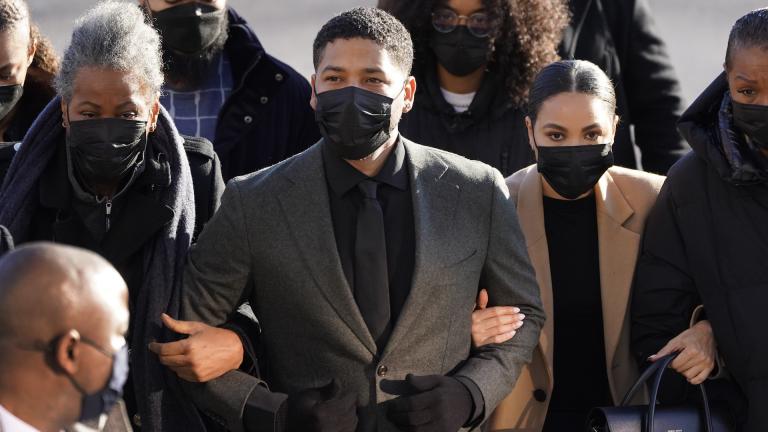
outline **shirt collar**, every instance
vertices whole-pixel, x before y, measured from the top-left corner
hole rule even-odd
[[[1,405],[0,406],[0,431],[5,432],[38,432],[38,430],[28,424],[12,414]]]
[[[327,145],[323,143],[322,152],[327,180],[331,189],[337,196],[341,197],[362,181],[368,179],[366,175],[357,170],[343,159],[334,154]],[[381,170],[373,179],[381,183],[389,185],[400,190],[408,190],[409,181],[405,161],[406,151],[402,140],[398,138],[392,151],[385,162]]]

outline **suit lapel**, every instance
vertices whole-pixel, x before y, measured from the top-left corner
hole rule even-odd
[[[640,240],[640,235],[624,227],[624,223],[633,215],[634,211],[612,178],[609,171],[601,179],[596,187],[600,274],[603,320],[607,367],[612,367],[615,355],[624,327],[636,261],[637,252]]]
[[[449,235],[454,218],[460,193],[460,187],[449,180],[449,167],[441,160],[432,156],[422,147],[403,139],[406,150],[406,161],[409,165],[409,171],[414,212],[415,234],[415,263],[411,289],[383,355],[387,356],[402,338],[406,337],[410,328],[417,319],[423,306],[429,302],[439,285],[434,282],[439,278],[440,268],[451,262],[451,252],[456,250],[452,245],[453,237]]]
[[[331,216],[328,190],[322,158],[320,144],[316,144],[303,155],[293,161],[294,166],[286,172],[286,185],[285,192],[279,196],[282,209],[302,258],[318,287],[344,323],[353,331],[370,352],[376,353],[376,345],[365,323],[356,303],[351,289],[344,275],[336,244]]]
[[[534,165],[526,174],[520,186],[517,198],[517,210],[522,230],[524,234],[530,259],[535,270],[540,289],[540,293],[545,312],[547,318],[541,332],[539,346],[546,361],[546,367],[550,385],[553,381],[553,359],[554,327],[553,296],[548,246],[546,235],[543,205],[543,193],[540,176]]]

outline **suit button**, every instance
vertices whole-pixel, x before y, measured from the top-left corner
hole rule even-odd
[[[251,124],[253,120],[252,116],[248,115],[246,115],[243,119],[244,123],[247,124]]]
[[[544,390],[540,389],[536,389],[533,393],[534,399],[539,402],[545,402],[547,399],[547,394]]]
[[[135,414],[134,415],[132,418],[132,422],[134,425],[135,426],[139,428],[142,426],[140,414]]]
[[[383,377],[388,373],[388,367],[384,365],[380,365],[377,369],[377,374],[378,376]]]
[[[284,77],[281,73],[277,73],[274,78],[275,78],[275,80],[279,82],[283,81]]]
[[[263,104],[267,104],[269,100],[269,98],[265,96],[262,96],[260,99],[260,103]]]

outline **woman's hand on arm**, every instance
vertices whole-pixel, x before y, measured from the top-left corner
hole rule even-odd
[[[488,294],[486,290],[482,289],[479,294],[477,299],[476,308],[472,314],[472,339],[473,347],[477,348],[484,345],[502,343],[512,339],[516,333],[518,329],[522,327],[525,316],[521,313],[519,308],[515,307],[495,307],[487,308],[488,302]]]
[[[687,378],[688,382],[695,385],[703,383],[710,375],[716,366],[716,344],[710,323],[706,320],[702,320],[672,339],[656,354],[650,357],[649,360],[655,361],[662,357],[677,351],[678,355],[670,367]]]
[[[243,361],[244,349],[239,336],[231,330],[210,326],[200,322],[176,320],[163,313],[162,320],[166,327],[175,332],[189,336],[185,339],[168,343],[150,343],[149,348],[153,353],[157,354],[161,363],[171,369],[182,379],[192,382],[206,382],[219,377],[232,370],[239,368]]]

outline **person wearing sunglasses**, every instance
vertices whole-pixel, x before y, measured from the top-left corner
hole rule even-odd
[[[533,162],[533,154],[528,146],[522,111],[529,86],[538,70],[555,59],[562,32],[568,22],[568,7],[560,0],[380,0],[378,5],[401,20],[411,33],[414,41],[416,62],[413,71],[419,85],[413,110],[404,117],[400,127],[403,135],[420,143],[459,154],[470,159],[482,161],[498,169],[506,176]]]
[[[77,248],[46,243],[24,245],[0,258],[0,432],[59,432],[79,423],[102,429],[107,413],[115,412],[128,374],[128,352],[125,337],[129,325],[128,292],[125,282],[117,271],[104,259],[92,252]],[[104,430],[117,431],[123,430],[108,422]]]

